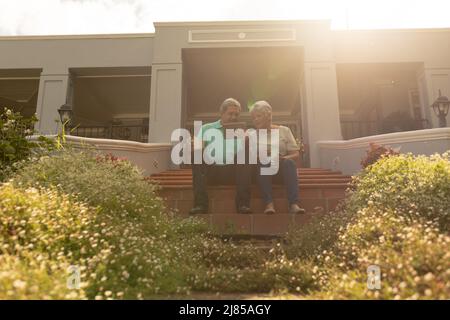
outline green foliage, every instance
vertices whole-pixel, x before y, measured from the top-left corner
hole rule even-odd
[[[66,149],[54,153],[50,156],[43,156],[36,161],[23,168],[19,174],[14,177],[14,184],[27,187],[47,187],[54,186],[63,193],[69,194],[92,206],[97,206],[106,213],[112,214],[118,219],[124,216],[138,220],[151,227],[152,216],[160,215],[163,211],[162,201],[156,197],[155,187],[145,181],[137,168],[127,161],[116,161],[96,154],[92,151],[71,149],[66,147]],[[164,220],[166,215],[158,218]]]
[[[344,299],[366,299],[370,298],[389,299],[450,299],[450,239],[449,235],[450,191],[450,163],[448,153],[443,155],[423,156],[402,155],[383,158],[370,166],[353,180],[353,191],[338,214],[326,215],[297,231],[289,234],[287,251],[289,255],[314,260],[313,279],[321,289],[312,293],[309,298]],[[367,269],[368,265],[378,265],[381,269],[381,290],[371,291],[367,289]]]
[[[67,271],[69,264],[64,259],[54,260],[48,258],[45,254],[34,251],[22,252],[20,257],[15,255],[11,255],[6,253],[0,255],[0,300],[12,299],[16,300],[43,299],[85,299],[85,295],[83,290],[69,290],[66,285]]]
[[[18,113],[12,112],[10,109],[4,108],[0,115],[0,173],[13,163],[26,158],[30,155],[31,151],[35,144],[27,140],[26,136],[33,134],[33,127],[37,119],[34,117],[27,119],[23,117]]]
[[[94,269],[105,257],[101,250],[108,248],[108,244],[103,242],[99,243],[99,235],[92,232],[94,228],[95,210],[89,208],[84,205],[72,201],[66,196],[60,195],[53,190],[42,191],[32,188],[24,190],[15,188],[9,184],[4,184],[0,189],[0,269],[4,272],[0,272],[0,297],[4,294],[3,298],[25,299],[36,298],[81,298],[85,295],[84,290],[72,292],[66,288],[67,270],[70,262],[76,261],[85,268]]]
[[[34,298],[87,298],[94,299],[166,297],[175,294],[188,294],[193,291],[218,292],[286,292],[307,294],[309,298],[449,299],[450,295],[450,266],[448,226],[450,175],[448,155],[428,157],[405,155],[382,158],[355,178],[350,196],[336,213],[319,216],[306,226],[289,234],[285,243],[276,245],[269,251],[250,245],[238,245],[214,237],[204,223],[193,218],[181,220],[167,210],[155,192],[155,187],[144,180],[140,172],[126,160],[65,147],[25,163],[8,183],[0,187],[0,297],[19,299]],[[65,288],[68,265],[79,265],[82,270],[82,290],[75,291]],[[379,265],[382,272],[382,289],[374,292],[367,289],[367,269],[368,265]]]
[[[155,187],[144,180],[139,171],[126,160],[65,147],[49,156],[44,156],[22,168],[10,182],[18,189],[40,193],[42,204],[32,202],[28,204],[29,210],[35,207],[53,217],[59,209],[65,207],[58,202],[79,203],[84,209],[84,214],[76,213],[81,210],[73,210],[75,216],[59,214],[57,222],[43,214],[23,224],[41,225],[33,235],[33,239],[38,238],[46,239],[50,244],[35,246],[35,250],[45,247],[50,258],[62,250],[71,264],[85,265],[85,293],[88,298],[143,298],[196,291],[220,290],[226,292],[243,292],[250,290],[257,292],[268,292],[272,290],[305,291],[310,287],[312,281],[306,267],[296,268],[302,263],[289,261],[280,247],[268,256],[250,245],[240,246],[220,240],[211,234],[205,224],[194,218],[181,220],[169,213],[155,193]],[[72,230],[68,225],[78,216],[86,223],[86,228]],[[81,239],[91,239],[95,234],[94,243],[81,244],[78,235],[79,231],[86,235]],[[106,252],[107,256],[102,256],[101,263],[96,263],[98,255]],[[13,238],[9,244],[17,243],[24,240]],[[54,226],[51,230],[47,230],[47,225]],[[14,198],[12,193],[4,198]],[[16,217],[10,220],[22,221]],[[52,197],[46,197],[49,191]],[[51,200],[52,205],[46,204]]]
[[[284,293],[288,292],[295,293],[306,293],[313,289],[318,289],[315,285],[311,271],[312,265],[299,261],[290,261],[279,259],[278,260],[270,259],[267,264],[256,268],[241,268],[217,266],[195,273],[190,280],[193,290],[210,292],[253,293]]]
[[[99,237],[95,247],[101,252],[108,251],[108,257],[103,257],[102,263],[92,268],[87,267],[89,280],[85,292],[89,298],[137,298],[162,293],[187,292],[185,274],[199,262],[190,258],[198,252],[198,247],[204,240],[203,235],[206,229],[202,222],[193,219],[182,221],[167,214],[160,198],[155,195],[155,187],[144,181],[139,171],[127,161],[113,161],[106,157],[95,157],[92,153],[66,148],[56,152],[51,156],[45,156],[29,164],[13,177],[11,183],[17,188],[28,190],[56,190],[60,197],[84,204],[89,212],[88,224],[90,229],[83,231],[87,239]],[[65,241],[63,247],[71,252],[72,264],[80,264],[78,250],[75,244]],[[59,239],[61,232],[52,233],[45,231],[47,239]],[[83,250],[90,259],[96,260],[97,251]],[[56,206],[44,209],[49,213],[58,212]],[[59,223],[63,224],[71,223],[66,215]],[[51,253],[59,251],[48,246]],[[32,203],[30,207],[38,207],[39,203]],[[101,248],[100,244],[108,244],[108,248]],[[42,215],[42,222],[47,222]]]
[[[396,210],[398,214],[411,219],[416,217],[435,222],[440,226],[441,230],[450,230],[450,153],[446,153],[442,155],[425,156],[401,155],[384,158],[365,170],[353,180],[353,186],[357,189],[350,197],[347,210],[354,212],[371,205],[381,210],[390,209]]]
[[[31,136],[35,133],[34,126],[38,119],[34,115],[30,118],[24,118],[19,112],[15,112],[5,107],[0,114],[0,181],[4,181],[9,176],[19,169],[23,164],[35,151],[44,150],[49,151],[55,148],[54,142],[42,136],[41,136],[34,142],[27,139],[27,136]]]
[[[217,242],[212,245],[208,244],[208,250],[203,250],[199,260],[203,262],[199,269],[190,275],[189,282],[193,290],[197,291],[218,292],[240,292],[283,293],[290,292],[294,293],[305,292],[317,288],[312,278],[312,264],[296,259],[288,259],[283,248],[280,244],[275,245],[268,253],[264,252],[250,244],[238,246],[232,243],[228,244]]]
[[[434,227],[432,222],[426,223],[406,219],[392,211],[379,211],[374,208],[369,208],[361,211],[357,222],[348,225],[345,231],[341,233],[334,249],[320,256],[323,265],[333,265],[336,269],[328,275],[328,283],[316,297],[339,299],[365,299],[369,298],[390,299],[448,299],[450,295],[450,237]],[[371,291],[366,288],[367,276],[367,269],[368,265],[378,265],[381,270],[381,290]]]
[[[290,230],[286,237],[286,252],[289,258],[315,259],[320,253],[333,247],[338,237],[340,231],[351,221],[353,214],[345,211],[337,211],[336,213],[319,215],[313,217],[306,227]]]

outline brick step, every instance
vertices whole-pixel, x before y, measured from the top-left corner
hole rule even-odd
[[[300,178],[299,181],[299,185],[306,184],[313,184],[318,183],[322,184],[331,183],[347,183],[351,182],[351,179],[346,178],[342,178],[338,177],[340,178],[331,178],[317,179],[319,178],[314,179]],[[192,184],[192,179],[190,178],[181,179],[179,178],[174,179],[158,178],[152,178],[147,180],[149,180],[149,181],[163,185],[183,185]]]
[[[200,219],[205,219],[209,225],[216,229],[219,234],[258,236],[281,236],[291,228],[300,226],[308,222],[313,215],[322,214],[334,211],[339,202],[345,198],[346,189],[350,186],[351,177],[343,175],[339,172],[332,171],[327,169],[307,168],[299,168],[297,172],[299,179],[299,191],[300,205],[308,212],[303,215],[296,215],[288,214],[288,202],[284,185],[273,185],[273,192],[274,204],[278,214],[272,215],[267,215],[263,213],[265,206],[263,202],[259,188],[256,184],[252,185],[251,192],[251,201],[250,205],[253,213],[246,215],[236,213],[234,201],[236,187],[232,185],[228,186],[208,186],[209,204],[209,214],[197,215]],[[146,179],[160,186],[158,193],[164,200],[167,206],[173,209],[182,217],[189,217],[188,212],[193,206],[192,173],[191,169],[182,169],[180,170],[171,170],[156,174]]]
[[[333,211],[342,199],[343,198],[300,198],[299,205],[308,212],[314,213],[329,212]],[[234,196],[226,199],[209,199],[209,213],[214,214],[238,214],[235,207]],[[169,198],[165,200],[166,205],[177,212],[180,216],[187,216],[194,204],[194,200],[174,200]],[[250,206],[252,213],[257,215],[264,214],[265,205],[262,199],[252,198],[250,204]],[[288,202],[286,198],[273,198],[274,205],[277,212],[288,212]]]
[[[298,174],[301,175],[342,175],[342,173],[337,171],[325,170],[309,170],[305,171],[301,169],[297,169]],[[166,176],[192,176],[192,170],[169,170],[164,172],[158,173],[152,175],[153,177]]]
[[[333,185],[329,184],[324,188],[320,187],[314,188],[299,188],[299,198],[327,198],[331,197],[338,198],[342,198],[345,196],[345,192],[348,185],[346,184],[337,184]],[[179,188],[174,186],[162,187],[158,192],[161,197],[165,197],[173,199],[182,199],[184,200],[193,199],[193,193],[192,186],[185,188]],[[229,199],[234,197],[236,188],[232,186],[217,186],[208,188],[208,194],[210,199]],[[272,189],[273,198],[285,198],[286,194],[285,187],[280,185],[274,185]],[[253,198],[261,198],[261,194],[260,189],[254,185],[250,189],[252,199]]]
[[[319,188],[326,189],[346,189],[350,186],[349,185],[348,183],[308,183],[306,184],[300,183],[299,186],[302,189],[321,189]],[[161,188],[165,190],[181,190],[192,189],[192,184],[182,184],[178,185],[174,184],[176,185],[160,185]],[[220,186],[217,188],[225,187],[229,187],[227,186]],[[211,187],[209,188],[213,188],[215,187]]]
[[[353,177],[346,175],[342,175],[337,173],[321,174],[307,174],[299,173],[298,176],[299,179],[334,179],[338,178],[343,179],[347,179],[349,180]],[[192,175],[190,174],[178,175],[172,174],[168,175],[164,174],[154,174],[146,179],[163,180],[161,179],[168,180],[176,180],[180,179],[181,180],[192,179]]]
[[[306,167],[300,167],[302,168],[298,168],[298,170],[302,170],[306,171],[315,170],[329,171],[332,169],[326,169],[318,167],[314,168]],[[192,169],[190,168],[180,168],[176,169],[170,169],[167,171],[188,171]]]
[[[312,217],[317,214],[309,213],[300,215],[296,215],[285,213],[278,213],[273,215],[255,214],[207,214],[195,215],[196,218],[202,219],[218,233],[225,235],[229,234],[236,235],[252,235],[256,236],[260,235],[267,236],[273,235],[278,236],[284,235],[289,229],[298,228],[309,222]]]

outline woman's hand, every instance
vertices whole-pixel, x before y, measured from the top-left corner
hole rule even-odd
[[[286,154],[288,155],[282,156],[280,154],[280,159],[284,159],[286,160],[290,159],[295,160],[299,158],[300,156],[299,152],[297,151],[293,151],[293,152]]]

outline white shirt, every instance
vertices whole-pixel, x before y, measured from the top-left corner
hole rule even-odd
[[[277,129],[279,130],[279,137],[278,146],[280,156],[285,156],[293,151],[299,151],[300,148],[291,131],[288,127],[280,125]],[[267,135],[267,150],[270,150],[271,141],[270,140],[271,136],[269,132]],[[253,129],[248,129],[248,136],[257,134],[257,130]],[[258,145],[260,146],[265,142],[258,139]]]

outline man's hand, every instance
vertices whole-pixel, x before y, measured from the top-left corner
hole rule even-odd
[[[192,137],[194,138],[191,138],[191,150],[193,151],[197,149],[195,149],[196,145],[195,142],[197,139],[197,144],[201,146],[202,150],[204,147],[205,142],[202,140],[198,140],[200,139],[196,137]]]

